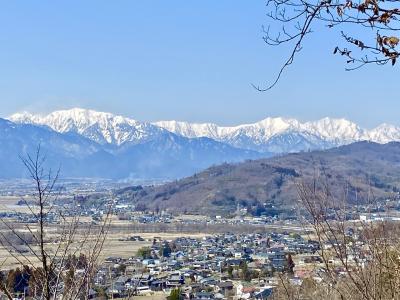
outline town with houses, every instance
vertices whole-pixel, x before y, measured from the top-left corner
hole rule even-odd
[[[321,245],[308,227],[292,219],[281,219],[277,216],[249,216],[245,208],[238,206],[235,217],[231,218],[220,216],[195,216],[187,217],[162,211],[157,213],[138,211],[124,199],[116,197],[111,201],[114,208],[113,217],[119,225],[116,231],[110,230],[110,238],[117,232],[125,234],[117,239],[123,244],[128,242],[143,243],[141,247],[133,251],[127,246],[124,255],[118,255],[117,248],[114,255],[107,256],[100,262],[88,297],[92,299],[117,299],[135,297],[156,297],[153,299],[164,299],[175,293],[179,293],[179,299],[271,299],[282,279],[282,274],[288,277],[291,284],[301,286],[304,280],[323,281],[326,262],[320,256]],[[53,204],[60,209],[65,209],[67,204],[66,214],[71,216],[75,214],[89,219],[92,224],[98,223],[104,216],[107,201],[100,205],[84,205],[86,196],[97,191],[93,190],[72,198],[65,197]],[[382,219],[380,206],[365,206],[354,206],[352,212],[347,217],[349,221],[370,221]],[[11,211],[3,211],[0,215],[4,220],[13,220],[22,224],[34,223],[35,220],[31,212]],[[345,234],[356,241],[356,247],[352,250],[362,254],[364,245],[361,241],[357,242],[358,236],[351,229]],[[328,262],[339,275],[343,270],[337,257],[332,255]],[[46,216],[48,223],[56,225],[60,222],[56,209]],[[398,202],[390,202],[393,214],[383,217],[392,220],[397,220]],[[175,238],[164,238],[162,232],[175,232]],[[140,232],[156,232],[150,239],[148,234],[144,238]],[[23,253],[29,250],[22,246],[17,250]],[[333,245],[327,243],[321,246],[328,249]],[[23,294],[17,294],[16,299],[24,298]],[[200,237],[191,233],[205,233]],[[369,258],[357,256],[359,260],[365,260]],[[348,256],[354,260],[355,254]],[[24,202],[16,205],[23,206]]]
[[[225,234],[207,236],[199,239],[187,237],[179,238],[169,241],[155,237],[151,246],[141,248],[136,255],[128,258],[116,257],[108,257],[97,273],[95,279],[97,291],[115,298],[123,298],[133,293],[137,295],[148,295],[164,293],[168,295],[174,289],[178,289],[186,299],[268,299],[278,282],[277,272],[289,271],[293,274],[292,282],[300,285],[304,277],[317,276],[317,265],[323,261],[317,256],[318,244],[311,240],[307,240],[298,234],[288,233],[254,234]],[[132,240],[141,240],[141,236],[131,236]]]

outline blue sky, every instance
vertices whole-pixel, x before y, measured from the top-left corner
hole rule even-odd
[[[321,28],[309,38],[301,54],[272,91],[261,93],[251,88],[251,83],[260,84],[272,81],[290,49],[266,47],[262,39],[261,26],[267,24],[265,1],[226,0],[176,1],[135,0],[101,1],[71,1],[9,1],[3,3],[0,12],[0,115],[4,117],[17,111],[47,112],[76,106],[121,114],[141,120],[175,119],[201,122],[210,121],[225,125],[253,122],[269,116],[297,117],[301,120],[312,120],[327,116],[348,118],[368,128],[384,122],[400,125],[399,113],[398,68],[371,66],[354,72],[344,72],[344,60],[331,54],[338,40],[338,34]]]

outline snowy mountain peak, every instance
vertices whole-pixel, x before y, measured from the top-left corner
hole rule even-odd
[[[304,129],[320,137],[328,140],[337,142],[339,144],[346,144],[350,142],[361,140],[368,140],[369,138],[367,131],[361,128],[356,124],[348,120],[342,118],[338,119],[330,118],[327,117],[313,122],[308,122],[304,124]]]
[[[389,124],[383,123],[370,131],[369,134],[371,140],[381,143],[387,143],[393,141],[400,141],[400,127],[394,126]]]
[[[244,125],[238,126],[244,131],[252,132],[252,134],[259,134],[264,135],[264,138],[268,138],[286,131],[297,130],[301,130],[301,126],[300,122],[295,119],[291,119],[279,117],[269,117],[261,121],[251,124]]]
[[[36,123],[36,120],[40,118],[39,116],[32,114],[28,112],[24,111],[25,112],[17,113],[16,113],[7,118],[13,122],[27,124]]]
[[[155,125],[182,136],[193,138],[198,137],[204,137],[215,138],[219,136],[219,131],[221,127],[218,127],[218,125],[211,123],[194,123],[174,121],[161,121],[153,123]]]
[[[257,125],[261,127],[271,127],[279,129],[279,128],[284,129],[289,126],[298,126],[299,122],[295,119],[291,118],[273,117],[268,117],[266,118],[253,124],[248,124],[247,126]]]
[[[101,144],[115,144],[120,145],[127,142],[141,142],[163,131],[158,127],[153,125],[110,113],[78,108],[72,108],[74,109],[56,111],[44,116],[30,114],[25,112],[15,114],[9,117],[10,120],[17,123],[28,123],[40,125],[45,125],[50,127],[54,130],[61,133],[74,132],[82,135]]]

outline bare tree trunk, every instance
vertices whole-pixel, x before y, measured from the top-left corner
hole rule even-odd
[[[21,266],[27,265],[31,271],[29,282],[30,286],[30,296],[34,299],[52,300],[61,297],[65,299],[87,299],[89,291],[93,283],[93,279],[101,252],[110,227],[112,208],[111,201],[101,223],[97,225],[89,224],[80,224],[79,210],[71,217],[66,217],[65,208],[57,205],[59,192],[56,188],[56,184],[59,177],[59,170],[53,175],[51,171],[45,169],[45,157],[41,155],[39,146],[34,157],[28,156],[21,159],[25,166],[31,179],[34,183],[35,191],[33,195],[34,202],[24,200],[25,205],[36,221],[36,225],[11,224],[4,219],[0,220],[9,231],[9,236],[0,231],[0,243]],[[6,295],[9,300],[13,300],[13,293],[0,279],[0,290]],[[13,239],[29,249],[29,254],[19,253]],[[47,237],[46,233],[49,228],[59,229],[57,236]],[[32,235],[32,239],[27,239],[20,231],[21,226],[26,229]],[[52,217],[58,216],[59,224],[49,222],[50,213]],[[32,260],[29,255],[30,253],[38,262]],[[57,242],[57,247],[52,244],[52,240]],[[63,283],[64,289],[60,290]]]
[[[321,282],[315,285],[312,298],[317,299],[317,294],[323,298],[336,299],[374,300],[383,299],[400,299],[400,276],[400,246],[399,226],[395,223],[390,223],[381,218],[374,222],[354,221],[347,220],[347,214],[350,208],[346,186],[341,197],[331,191],[327,177],[315,178],[310,182],[301,181],[297,186],[302,207],[308,214],[308,223],[313,227],[313,234],[320,246],[319,255],[323,261],[322,265],[316,267],[321,270]],[[371,204],[376,201],[369,192],[365,200],[365,204]],[[352,236],[347,232],[353,232]],[[307,299],[304,293],[302,297]],[[286,299],[294,299],[292,296]]]

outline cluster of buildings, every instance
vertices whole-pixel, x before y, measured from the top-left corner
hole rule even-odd
[[[268,299],[273,293],[275,287],[278,283],[277,272],[291,272],[294,282],[301,282],[301,278],[296,276],[296,264],[297,256],[301,256],[304,262],[306,256],[310,264],[318,263],[316,252],[318,248],[318,243],[305,239],[298,234],[280,233],[268,234],[223,234],[206,237],[199,239],[183,237],[170,241],[155,239],[150,247],[141,248],[136,256],[126,259],[119,257],[108,257],[95,276],[95,289],[112,298],[119,298],[131,295],[152,295],[156,294],[169,295],[173,289],[178,289],[184,299]],[[134,239],[141,238],[135,235]]]

